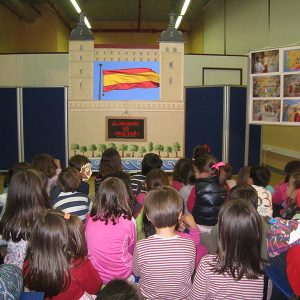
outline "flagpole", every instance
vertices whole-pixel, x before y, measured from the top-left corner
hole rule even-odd
[[[102,68],[103,64],[99,64],[99,90],[98,99],[101,100],[101,95],[105,95],[103,93],[103,79]]]

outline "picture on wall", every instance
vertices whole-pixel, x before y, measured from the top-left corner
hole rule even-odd
[[[299,97],[300,95],[300,74],[290,74],[284,76],[284,97]]]
[[[257,98],[260,97],[280,97],[280,77],[279,75],[276,75],[272,76],[254,76],[253,79],[253,89],[252,87],[253,94],[252,96]]]
[[[279,70],[279,51],[277,50],[271,50],[269,51],[264,51],[252,53],[251,60],[251,72],[252,74],[265,73],[278,72]]]
[[[288,100],[284,99],[283,102],[283,114],[282,121],[285,122],[300,122],[300,100]]]
[[[300,71],[300,49],[293,49],[289,50],[284,50],[284,72],[291,72]]]
[[[253,115],[252,117],[253,121],[277,122],[281,122],[280,121],[281,101],[279,100],[254,100],[253,103]]]

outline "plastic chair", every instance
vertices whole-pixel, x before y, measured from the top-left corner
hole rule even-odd
[[[44,293],[42,292],[21,292],[21,294],[19,298],[19,300],[44,300]]]
[[[266,266],[264,270],[265,272],[269,278],[282,294],[288,298],[290,298],[293,296],[293,292],[291,288],[287,278],[277,267],[273,265]]]

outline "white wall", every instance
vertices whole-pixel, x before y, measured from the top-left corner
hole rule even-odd
[[[68,53],[58,54],[54,53],[52,54],[12,54],[0,55],[0,64],[1,68],[0,75],[0,86],[64,86],[68,86]]]

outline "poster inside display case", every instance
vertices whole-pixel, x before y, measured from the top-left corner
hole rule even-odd
[[[300,46],[265,50],[250,52],[250,66],[249,105],[249,123],[254,124],[299,125],[300,125]]]

